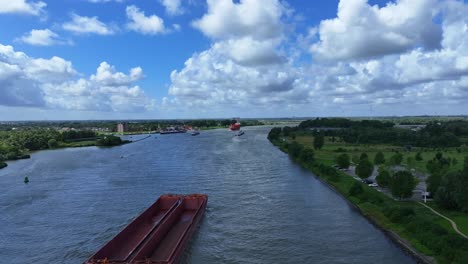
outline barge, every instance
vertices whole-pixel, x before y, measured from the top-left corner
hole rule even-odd
[[[86,261],[85,264],[111,264],[138,263],[147,264],[151,263],[166,264],[178,263],[191,236],[196,229],[204,213],[207,204],[208,196],[203,194],[193,194],[191,195],[163,195],[152,205],[136,218],[118,234]]]

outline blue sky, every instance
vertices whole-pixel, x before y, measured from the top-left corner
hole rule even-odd
[[[0,120],[182,118],[324,116],[468,114],[465,106],[468,98],[468,9],[466,1],[408,0],[386,1],[348,0],[335,1],[221,0],[217,1],[175,0],[63,0],[0,0],[0,110]]]

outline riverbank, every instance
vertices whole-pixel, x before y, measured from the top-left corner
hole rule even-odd
[[[71,142],[59,142],[53,147],[45,148],[36,150],[33,152],[44,150],[55,150],[69,148],[92,147],[90,146],[105,147],[109,147],[118,146],[135,142],[143,140],[142,139],[134,141],[123,140],[119,137],[113,136],[108,136],[94,140],[79,141]],[[21,159],[30,159],[31,155],[29,151],[28,152],[24,152],[18,156],[12,157],[3,161],[0,161],[0,169],[6,168],[8,166],[7,161],[13,161]],[[143,139],[149,138],[148,136]]]
[[[426,208],[415,202],[403,202],[392,199],[370,187],[361,183],[332,167],[318,158],[313,160],[304,158],[306,156],[292,155],[288,149],[288,143],[280,140],[269,140],[276,146],[289,155],[299,164],[310,171],[321,181],[334,190],[348,201],[350,205],[363,215],[372,223],[379,228],[407,252],[423,263],[466,263],[468,257],[466,249],[468,249],[468,242],[453,231],[449,224]]]

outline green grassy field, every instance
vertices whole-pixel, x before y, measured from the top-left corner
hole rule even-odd
[[[356,180],[341,172],[339,172],[341,176],[339,181],[335,182],[327,179],[327,175],[321,175],[317,169],[309,166],[305,166],[326,181],[353,203],[357,205],[361,209],[364,214],[377,221],[380,226],[387,229],[395,231],[404,239],[411,243],[412,246],[425,255],[436,257],[439,263],[450,263],[441,253],[433,243],[437,243],[438,235],[434,235],[433,231],[410,231],[409,223],[401,222],[392,222],[385,214],[385,210],[393,206],[405,206],[413,209],[416,216],[440,227],[449,235],[462,238],[454,230],[449,222],[445,219],[435,214],[427,208],[416,202],[403,202],[394,200],[378,192],[374,189],[364,185],[365,192],[371,194],[371,197],[380,197],[385,201],[381,204],[368,201],[364,201],[348,194],[348,191]],[[342,142],[331,142],[330,138],[326,138],[325,144],[321,150],[315,150],[315,158],[317,162],[329,166],[335,164],[336,157],[342,153],[346,153],[352,157],[358,156],[365,151],[372,161],[376,153],[380,151],[383,152],[387,163],[392,155],[397,151],[403,154],[403,165],[421,172],[427,173],[426,165],[427,161],[433,158],[437,152],[443,153],[444,157],[455,158],[459,162],[455,165],[451,166],[450,170],[457,170],[462,169],[464,157],[468,154],[466,149],[462,149],[460,153],[456,148],[452,148],[440,150],[426,149],[413,149],[411,152],[405,151],[403,147],[397,146],[371,144],[373,145],[365,145],[349,144]],[[468,234],[468,214],[458,212],[443,210],[432,203],[429,205],[455,222],[463,233]],[[313,148],[313,136],[296,136],[295,141],[309,148]],[[414,158],[420,150],[424,160],[417,162]],[[410,165],[406,164],[407,157],[414,157]],[[337,152],[337,148],[342,148],[346,152]],[[285,138],[289,142],[294,140],[291,138]],[[432,244],[432,248],[428,247],[428,243]],[[431,242],[426,241],[428,238]]]
[[[449,218],[453,220],[457,225],[460,231],[466,235],[468,235],[468,214],[456,211],[452,211],[443,209],[438,206],[434,202],[430,202],[429,205],[430,206],[437,211]]]

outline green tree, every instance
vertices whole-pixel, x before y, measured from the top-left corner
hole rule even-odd
[[[324,137],[323,133],[318,133],[314,138],[313,144],[314,148],[314,149],[318,149],[319,150],[323,147],[324,143]]]
[[[376,178],[376,180],[379,186],[383,187],[387,187],[390,185],[391,177],[390,173],[384,168],[386,167],[381,166],[378,170],[378,174]]]
[[[437,153],[433,159],[428,161],[426,165],[427,170],[429,171],[430,175],[427,180],[428,187],[428,191],[434,194],[436,193],[440,185],[442,178],[448,171],[450,164],[450,163],[447,159],[443,157],[442,153]]]
[[[410,156],[408,158],[407,156],[406,162],[409,167],[415,166],[414,165],[414,158]]]
[[[458,173],[456,182],[457,184],[455,190],[455,198],[458,204],[462,211],[467,212],[468,212],[468,157],[465,157],[464,162],[464,169]]]
[[[364,160],[360,160],[359,164],[356,167],[355,172],[359,177],[363,179],[367,178],[371,176],[374,168],[372,163],[367,159],[362,159]]]
[[[423,159],[421,152],[417,152],[419,153],[416,153],[415,158],[416,161],[422,161]]]
[[[344,153],[337,156],[336,161],[337,165],[342,168],[346,168],[345,169],[349,168],[350,164],[350,158],[348,154]]]
[[[368,157],[367,153],[361,153],[360,158],[359,156],[359,160],[368,159]]]
[[[121,139],[120,137],[114,136],[105,136],[104,138],[97,140],[96,144],[99,146],[113,146],[120,145],[124,143]]]
[[[302,163],[309,164],[313,163],[314,159],[314,151],[312,149],[308,148],[303,148],[300,153],[299,155],[299,159]]]
[[[410,171],[397,171],[392,177],[390,183],[390,189],[393,196],[400,199],[407,198],[411,197],[413,189],[417,186],[417,181]]]
[[[303,147],[303,146],[298,143],[299,142],[294,141],[289,144],[288,145],[287,149],[290,156],[293,160],[297,160],[302,151]]]
[[[284,136],[287,137],[289,137],[292,130],[292,128],[288,126],[284,126],[286,127],[283,127],[282,131]]]
[[[434,198],[435,202],[440,206],[446,209],[454,210],[459,209],[459,207],[455,197],[457,176],[456,173],[449,173],[443,176],[440,182],[440,185],[435,193]]]
[[[464,162],[463,171],[466,175],[468,172],[468,156],[464,158]]]
[[[348,192],[349,195],[357,197],[358,196],[364,192],[364,190],[361,182],[355,181],[351,187],[350,188]]]
[[[385,158],[383,153],[381,152],[377,152],[374,159],[374,164],[376,165],[380,165],[385,163]]]
[[[403,155],[400,153],[395,153],[390,159],[390,163],[393,165],[400,165],[403,160]]]
[[[268,139],[271,141],[278,140],[282,130],[280,127],[276,127],[271,129],[268,135]]]
[[[53,149],[58,147],[58,143],[57,140],[53,139],[51,139],[48,141],[48,145],[49,149]]]

